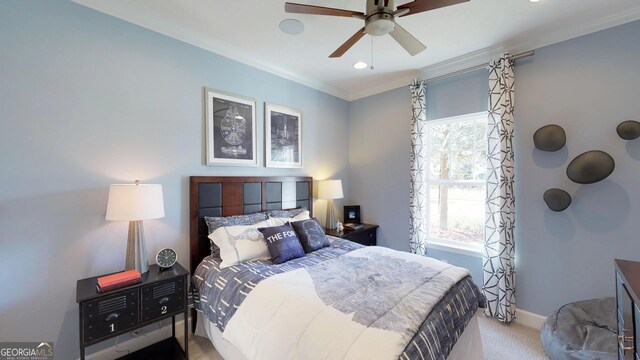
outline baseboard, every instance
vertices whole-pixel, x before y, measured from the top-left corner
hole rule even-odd
[[[520,309],[516,309],[516,316],[515,323],[534,328],[540,330],[545,321],[547,317],[530,312]]]
[[[540,330],[543,324],[546,320],[545,316],[540,315],[523,310],[519,309],[516,309],[516,317],[513,323],[514,323]],[[477,316],[486,317],[484,313],[484,309],[479,307],[476,313]]]
[[[97,360],[111,360],[123,356],[127,354],[127,350],[131,353],[167,338],[171,336],[171,323],[163,322],[164,326],[154,330],[141,332],[140,334],[123,342],[118,342],[117,349],[113,346],[100,350],[90,354],[86,355],[86,359]],[[184,331],[184,320],[180,320],[175,322],[176,336],[182,335]]]

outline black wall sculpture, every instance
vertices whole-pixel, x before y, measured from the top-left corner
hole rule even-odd
[[[580,184],[591,184],[603,180],[611,174],[615,168],[615,163],[613,158],[606,152],[598,150],[592,150],[579,155],[571,161],[567,168],[566,173],[569,179]]]
[[[534,133],[533,138],[534,144],[537,149],[550,152],[557,151],[564,147],[566,143],[566,134],[563,128],[559,126],[554,124],[550,124],[540,128]]]
[[[552,210],[558,212],[565,210],[571,203],[572,199],[570,195],[565,191],[561,189],[553,188],[548,190],[544,192],[543,198],[548,207]]]
[[[640,137],[640,122],[632,120],[622,121],[617,127],[616,130],[618,134],[622,139],[627,140],[633,140]]]

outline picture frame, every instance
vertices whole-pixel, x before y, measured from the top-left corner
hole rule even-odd
[[[343,215],[344,219],[343,223],[350,223],[359,224],[361,223],[361,219],[360,206],[358,205],[348,205],[343,207]]]
[[[265,103],[265,166],[275,168],[302,168],[302,113],[298,110],[287,107],[269,103]]]
[[[206,166],[258,166],[257,151],[256,100],[205,87],[204,92],[205,105],[206,157]]]

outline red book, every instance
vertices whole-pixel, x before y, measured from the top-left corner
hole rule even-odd
[[[97,279],[98,286],[103,289],[116,285],[127,282],[141,279],[141,275],[138,271],[134,269],[135,270],[130,270],[101,277]]]
[[[137,278],[139,279],[135,279],[128,281],[105,287],[100,287],[100,285],[96,284],[96,288],[99,293],[102,293],[118,289],[132,285],[142,282],[142,278]]]

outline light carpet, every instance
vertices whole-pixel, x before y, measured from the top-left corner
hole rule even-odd
[[[485,360],[545,360],[549,359],[545,354],[539,336],[539,330],[516,323],[505,325],[494,319],[484,317],[484,315],[480,314],[478,316]]]
[[[493,319],[486,318],[481,314],[478,315],[481,336],[483,345],[485,360],[549,360],[545,355],[539,339],[539,330],[518,324],[505,325]],[[223,360],[208,339],[198,336],[191,335],[189,339],[190,360]]]

